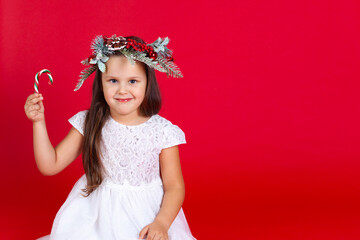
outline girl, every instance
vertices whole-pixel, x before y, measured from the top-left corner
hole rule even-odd
[[[53,149],[46,130],[43,100],[42,94],[31,94],[25,102],[25,113],[33,123],[34,154],[38,169],[43,175],[50,176],[59,173],[78,157],[81,152],[85,174],[76,183],[55,217],[50,234],[38,239],[73,240],[134,240],[138,239],[157,240],[194,240],[182,208],[185,194],[185,187],[180,164],[178,145],[186,143],[184,132],[177,126],[158,114],[161,107],[161,97],[155,74],[155,69],[180,77],[181,73],[173,62],[171,51],[166,46],[169,40],[160,38],[152,44],[147,44],[141,39],[135,36],[125,37],[116,37],[115,35],[110,38],[99,36],[93,41],[94,54],[82,63],[91,66],[83,71],[76,89],[77,91],[84,81],[92,72],[96,73],[93,83],[91,109],[78,112],[68,120],[73,126],[66,137]]]

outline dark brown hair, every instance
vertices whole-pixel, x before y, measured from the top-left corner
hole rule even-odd
[[[103,181],[104,168],[100,156],[101,155],[100,150],[101,130],[110,114],[109,106],[105,100],[102,85],[102,73],[97,68],[93,83],[92,92],[92,99],[90,109],[89,109],[85,119],[84,138],[84,143],[82,151],[82,155],[83,165],[87,180],[87,184],[85,189],[81,190],[88,195],[85,196],[88,197]],[[159,87],[156,79],[155,70],[146,64],[142,63],[145,67],[146,71],[147,81],[144,100],[139,107],[142,115],[147,117],[157,114],[160,110],[162,101]],[[132,39],[141,43],[145,43],[142,39],[136,36],[130,36],[126,39]],[[123,53],[117,51],[114,55],[123,56]]]

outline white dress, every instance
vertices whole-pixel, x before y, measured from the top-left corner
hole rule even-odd
[[[156,114],[144,123],[133,126],[124,125],[116,121],[110,116],[102,128],[101,157],[106,173],[101,185],[87,197],[82,197],[86,194],[80,190],[86,186],[86,175],[81,176],[72,189],[66,200],[57,213],[52,226],[51,233],[37,240],[138,240],[140,231],[147,225],[153,222],[160,209],[164,192],[159,167],[159,155],[162,149],[176,145],[186,143],[184,132],[177,126],[173,124],[168,120]],[[168,231],[169,240],[197,240],[192,235],[182,208],[181,208]],[[68,120],[82,135],[83,133],[85,117],[88,110],[78,112]]]

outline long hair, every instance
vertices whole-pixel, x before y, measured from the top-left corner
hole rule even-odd
[[[104,168],[100,157],[101,153],[100,150],[101,130],[110,114],[109,106],[105,100],[102,85],[102,73],[97,68],[93,83],[92,92],[92,99],[90,108],[85,118],[84,139],[84,143],[82,151],[82,157],[83,165],[87,180],[87,184],[85,189],[82,189],[87,195],[83,197],[88,197],[103,181]],[[145,67],[146,71],[147,81],[144,100],[139,107],[141,115],[149,117],[156,114],[160,111],[162,102],[161,97],[160,90],[156,79],[155,70],[146,64],[142,63]],[[142,39],[136,36],[130,36],[126,39],[132,39],[141,43],[145,43]],[[113,55],[118,55],[123,56],[122,52],[117,52]]]

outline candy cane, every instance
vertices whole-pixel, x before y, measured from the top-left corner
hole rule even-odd
[[[47,74],[49,78],[49,85],[52,85],[53,83],[53,76],[52,78],[50,71],[48,69],[44,69],[40,71],[35,75],[35,81],[34,86],[36,94],[37,93],[39,93],[39,88],[38,90],[39,82],[39,78],[42,73],[47,73]]]

